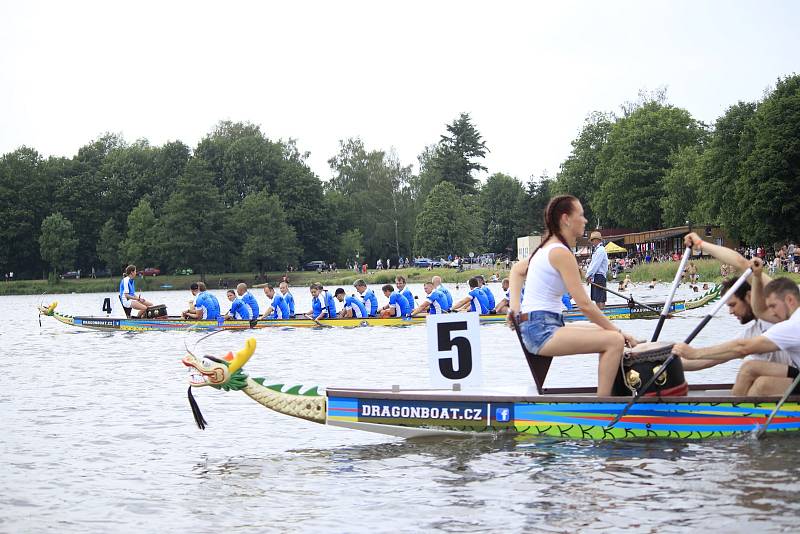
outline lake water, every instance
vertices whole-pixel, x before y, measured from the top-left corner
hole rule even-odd
[[[428,386],[426,327],[334,329],[267,329],[245,332],[222,332],[201,340],[203,333],[102,333],[68,327],[46,317],[39,323],[35,305],[57,299],[62,313],[100,315],[105,294],[0,297],[5,322],[1,331],[0,412],[3,416],[0,434],[0,532],[308,532],[573,532],[578,531],[675,532],[701,529],[726,532],[796,531],[800,514],[798,440],[792,437],[742,438],[703,442],[651,441],[598,443],[513,437],[410,441],[305,422],[268,411],[239,392],[221,392],[210,388],[193,391],[209,425],[203,432],[196,428],[186,399],[187,371],[179,361],[189,346],[195,353],[219,355],[240,349],[247,337],[256,337],[259,349],[247,365],[248,374],[291,383],[346,387]],[[532,381],[514,333],[501,325],[481,326],[484,385],[530,389]],[[596,357],[557,358],[548,377],[548,386],[596,385]],[[694,342],[702,346],[734,337],[741,326],[723,310]],[[708,307],[666,321],[661,340],[683,340],[706,312]],[[739,364],[734,362],[687,376],[691,382],[732,382]],[[172,314],[184,308],[190,295],[187,291],[147,292],[149,300],[165,303]],[[645,339],[651,335],[656,321],[621,321],[617,324]],[[652,290],[637,285],[633,295],[646,300],[663,298],[668,288],[663,284]],[[293,288],[299,311],[309,308],[308,289]],[[421,285],[410,284],[415,295],[423,296]],[[224,309],[228,307],[222,291],[215,291]],[[677,297],[693,296],[684,285]],[[466,294],[463,284],[454,296]]]

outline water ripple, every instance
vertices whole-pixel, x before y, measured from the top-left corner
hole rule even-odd
[[[240,393],[203,390],[194,393],[210,426],[203,432],[195,427],[186,397],[185,370],[179,362],[187,347],[197,352],[220,355],[238,348],[252,335],[260,346],[247,371],[277,382],[367,387],[428,384],[425,328],[224,332],[204,339],[203,332],[108,334],[72,329],[45,318],[40,328],[34,306],[43,299],[36,297],[0,297],[3,309],[24,310],[11,316],[0,338],[4,368],[0,390],[5,425],[0,437],[0,532],[217,532],[231,530],[274,532],[318,530],[338,532],[577,532],[794,531],[800,510],[796,437],[770,436],[764,440],[741,438],[701,443],[646,441],[597,443],[508,436],[450,439],[402,440],[313,424],[268,412]],[[500,325],[482,328],[484,377],[487,385],[529,388],[528,371],[513,335]],[[586,357],[556,359],[547,382],[552,386],[593,384],[597,360]],[[697,338],[698,346],[733,337],[739,326],[731,317],[720,317]],[[105,294],[57,296],[65,312],[99,311]],[[690,332],[703,312],[666,322],[662,339],[680,339]],[[735,375],[735,363],[693,374],[693,381],[730,382]],[[185,291],[148,294],[177,311],[187,299]],[[628,321],[624,326],[645,338],[652,332],[653,321]],[[307,297],[298,291],[299,306],[307,306]]]

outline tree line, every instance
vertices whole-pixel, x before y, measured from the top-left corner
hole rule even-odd
[[[781,78],[758,102],[736,102],[711,126],[696,120],[687,110],[668,104],[663,90],[652,94],[641,93],[638,102],[624,104],[620,113],[593,113],[587,119],[579,135],[572,143],[573,148],[552,185],[553,192],[570,192],[582,199],[591,225],[608,228],[616,227],[643,230],[683,225],[687,223],[721,225],[734,237],[752,244],[772,245],[799,238],[800,228],[800,75]]]
[[[639,230],[683,224],[688,219],[697,224],[722,224],[734,235],[755,243],[797,237],[800,220],[800,77],[785,77],[759,102],[735,104],[713,125],[704,125],[685,110],[667,103],[664,93],[642,94],[637,102],[623,104],[620,114],[595,112],[588,117],[556,177],[532,176],[525,182],[498,171],[479,181],[488,147],[468,113],[461,113],[418,157],[418,170],[400,161],[393,152],[367,148],[359,137],[341,140],[338,152],[329,159],[332,177],[325,182],[312,172],[295,141],[270,140],[255,123],[222,121],[192,149],[178,140],[154,147],[146,139],[129,143],[117,135],[107,134],[80,148],[74,157],[42,157],[34,148],[22,147],[0,157],[0,269],[22,278],[68,269],[110,268],[116,274],[126,263],[159,267],[166,271],[190,267],[199,273],[279,270],[309,260],[370,262],[387,258],[492,252],[513,254],[518,236],[542,231],[542,211],[551,195],[567,191],[583,200],[590,227],[622,227]]]

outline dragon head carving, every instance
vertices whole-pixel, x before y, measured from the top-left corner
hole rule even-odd
[[[244,365],[254,353],[256,346],[256,341],[253,337],[245,342],[245,347],[235,354],[229,352],[223,359],[207,355],[199,359],[191,354],[186,355],[181,361],[190,371],[188,380],[191,387],[197,387],[210,386],[227,391],[234,390],[239,390],[245,387],[247,376],[242,369]]]
[[[58,301],[53,301],[49,306],[45,307],[40,305],[38,308],[41,315],[49,316],[53,316],[54,315],[54,311],[58,304]]]

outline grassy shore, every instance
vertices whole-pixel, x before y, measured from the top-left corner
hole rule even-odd
[[[672,283],[679,264],[678,262],[663,262],[638,265],[632,270],[625,273],[630,275],[632,281],[637,282],[645,282],[650,281],[654,278],[660,282]],[[722,279],[720,272],[721,263],[718,260],[712,259],[692,260],[696,266],[700,282],[712,282],[719,283]],[[783,272],[779,272],[772,276],[777,277],[783,276],[788,277],[798,283],[800,283],[800,274]]]
[[[482,274],[488,281],[495,272],[501,279],[508,275],[508,271],[501,269],[482,268],[458,272],[454,269],[440,268],[430,270],[418,268],[397,269],[372,271],[365,275],[346,270],[331,272],[274,272],[266,274],[266,281],[276,284],[287,274],[291,286],[304,287],[318,281],[327,287],[340,286],[350,286],[357,278],[362,278],[369,284],[394,284],[395,275],[404,275],[409,283],[419,283],[429,280],[435,275],[439,275],[446,283],[464,283],[472,276]],[[54,284],[48,284],[47,280],[22,280],[11,282],[0,282],[0,295],[50,294],[57,293],[114,293],[118,292],[119,278],[84,279],[78,280],[62,280]],[[679,262],[664,262],[639,265],[628,273],[634,282],[645,282],[654,279],[669,284],[674,278]],[[199,280],[200,276],[165,275],[136,279],[136,289],[143,292],[160,290],[164,286],[169,286],[173,289],[188,289],[192,282]],[[205,280],[210,289],[219,289],[227,286],[232,288],[239,282],[244,282],[251,286],[263,285],[264,279],[257,281],[252,273],[207,274]],[[720,261],[711,259],[694,260],[701,282],[720,282]],[[800,284],[800,274],[781,273],[777,276],[786,276]]]
[[[496,272],[500,278],[508,275],[506,270],[483,268],[458,272],[454,269],[440,268],[430,270],[419,268],[398,269],[371,271],[365,275],[345,270],[319,273],[315,272],[275,272],[266,274],[266,281],[276,284],[287,274],[291,286],[307,286],[314,282],[319,282],[327,287],[338,286],[351,286],[356,279],[362,278],[369,284],[394,284],[394,278],[398,275],[402,275],[411,283],[419,283],[430,280],[433,275],[440,275],[445,283],[464,283],[472,276],[482,274],[487,280]],[[48,284],[48,280],[22,280],[11,282],[0,282],[0,295],[12,295],[68,293],[117,293],[119,284],[119,278],[79,279],[60,280],[54,284]],[[200,279],[199,275],[188,276],[178,275],[164,275],[162,276],[137,278],[136,283],[137,292],[156,291],[167,285],[173,289],[188,289],[191,283]],[[259,286],[266,282],[262,279],[257,281],[252,273],[206,274],[205,281],[210,289],[219,289],[227,286],[233,288],[239,282],[244,282],[251,286]]]

